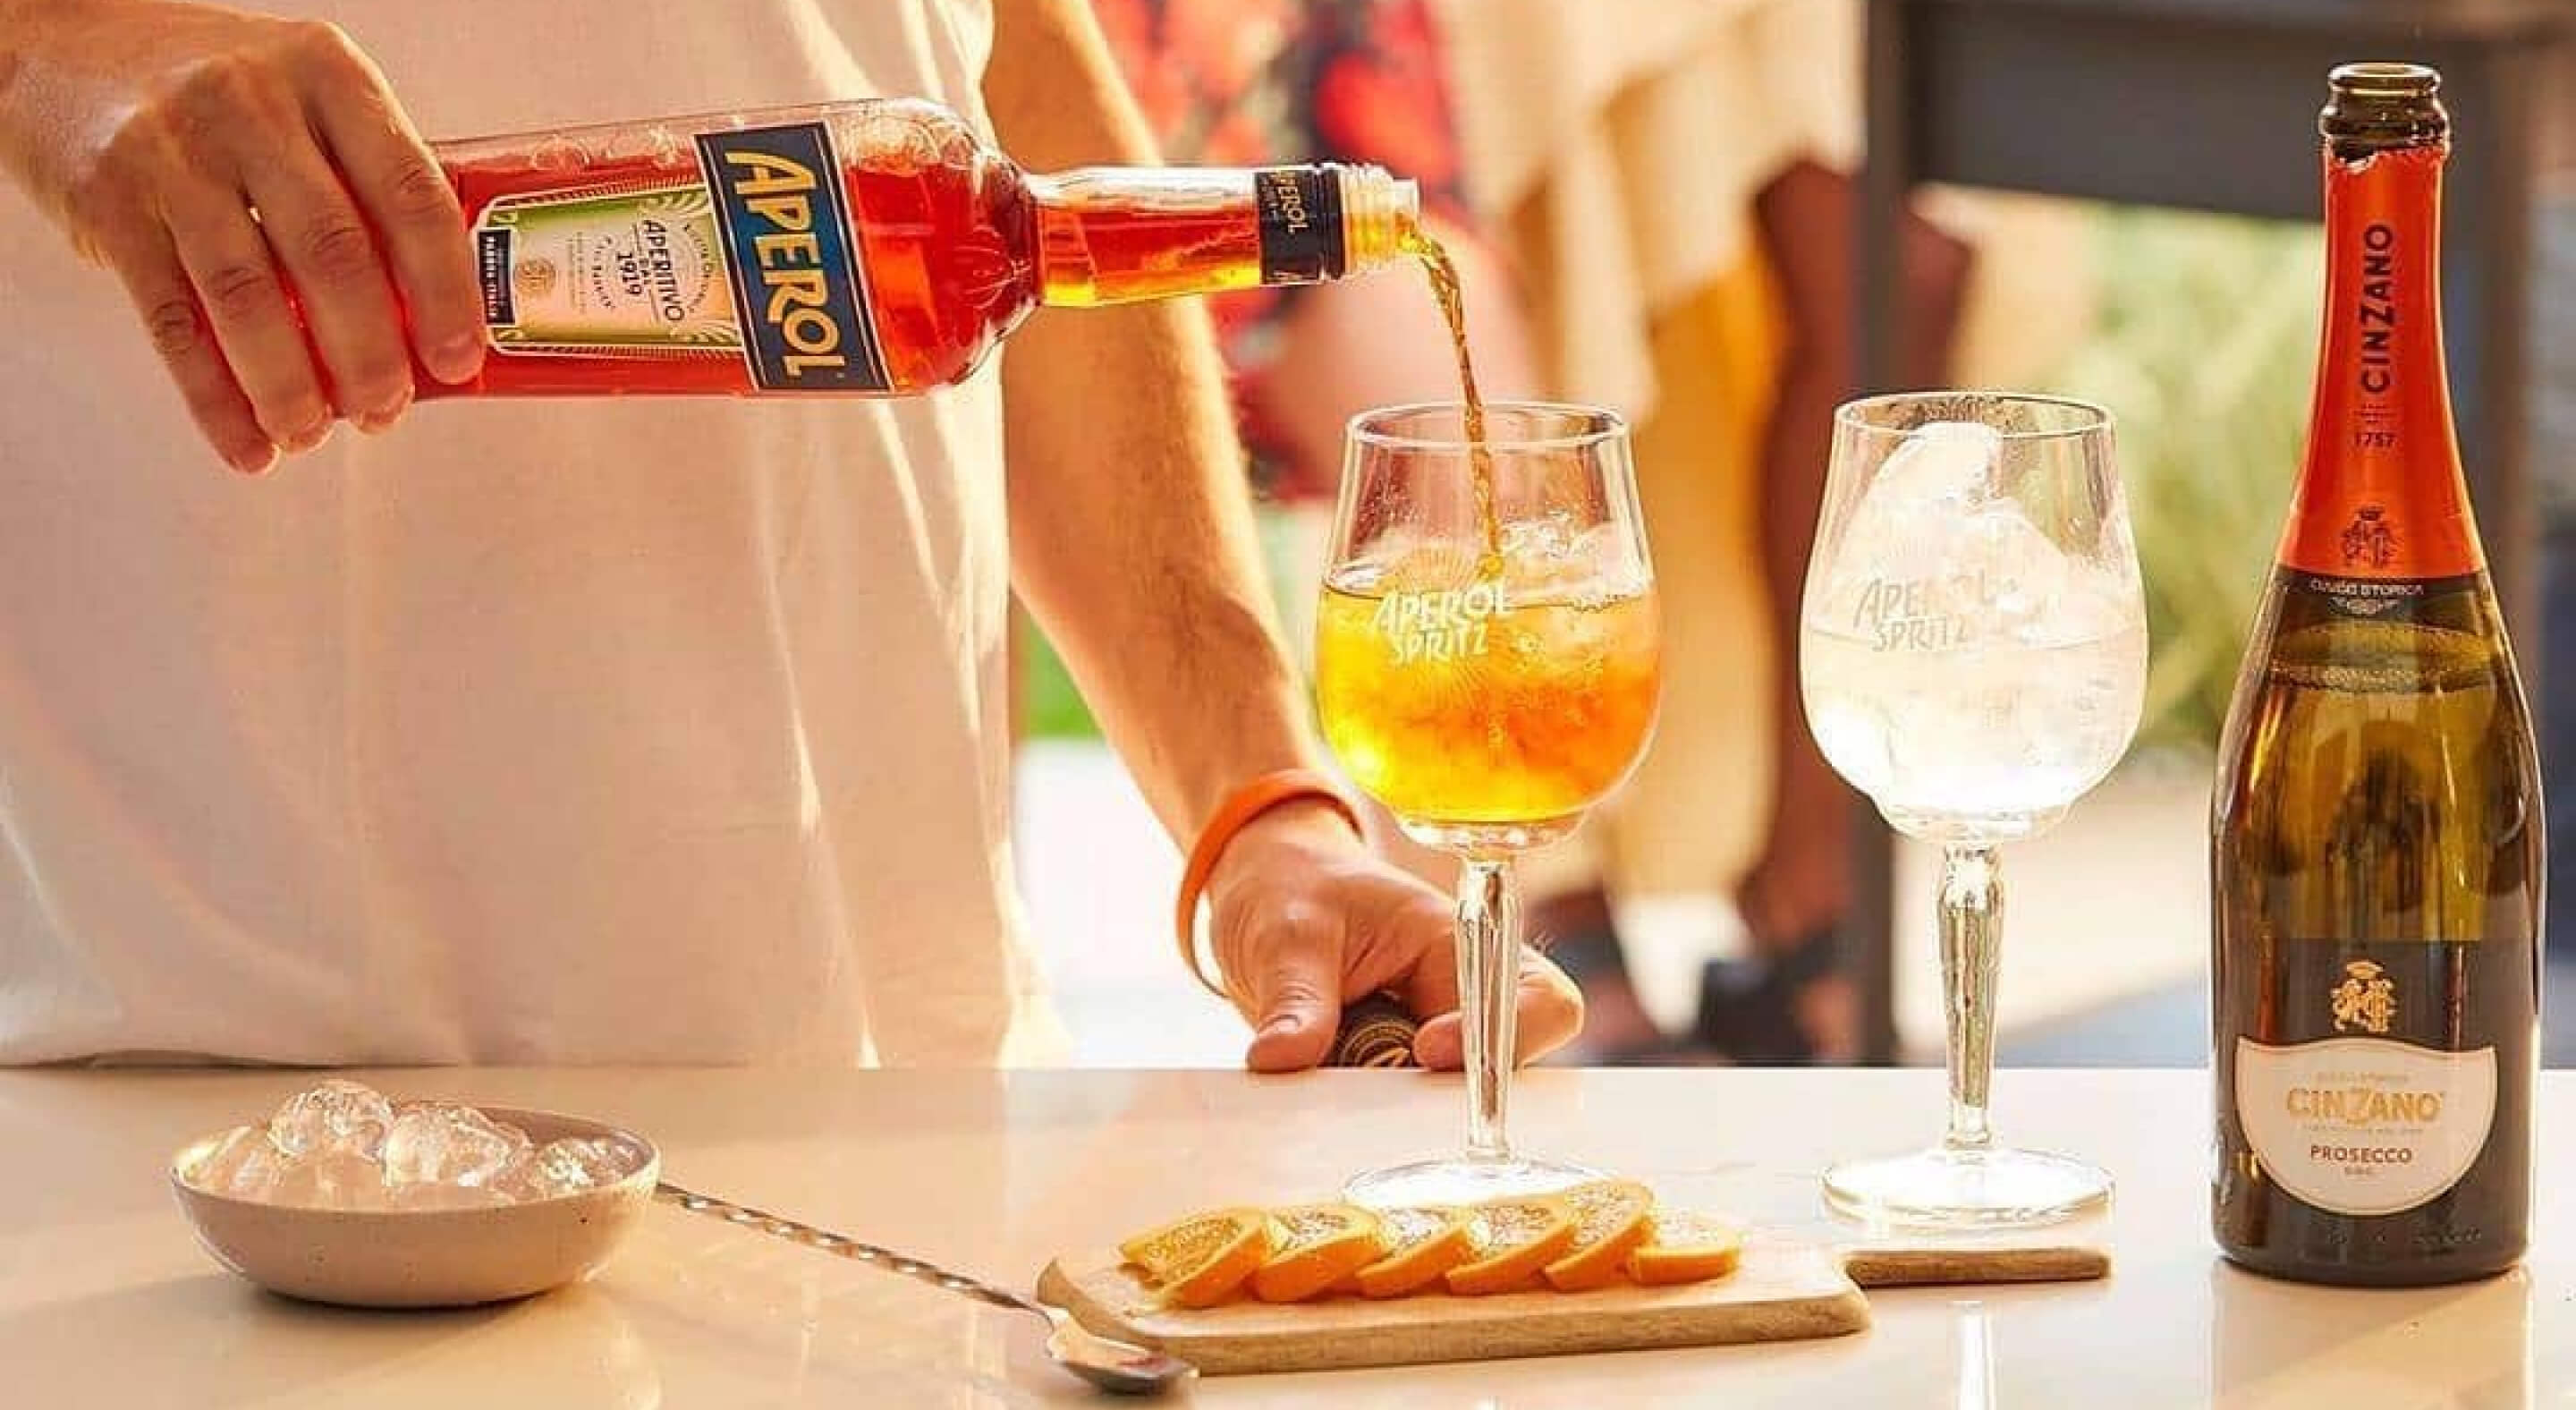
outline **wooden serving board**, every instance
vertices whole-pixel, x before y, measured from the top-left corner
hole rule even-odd
[[[1113,1255],[1051,1262],[1037,1283],[1038,1298],[1064,1308],[1095,1333],[1135,1342],[1187,1359],[1209,1374],[1283,1372],[1818,1338],[1859,1333],[1871,1324],[1864,1287],[2094,1279],[2108,1273],[2108,1255],[2096,1245],[1887,1245],[1840,1249],[1757,1234],[1747,1240],[1742,1266],[1731,1276],[1708,1283],[1666,1288],[1619,1287],[1575,1294],[1536,1292],[1480,1297],[1429,1295],[1382,1301],[1342,1298],[1284,1307],[1243,1300],[1199,1312],[1166,1308]]]

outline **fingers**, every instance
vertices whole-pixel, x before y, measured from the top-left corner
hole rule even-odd
[[[174,181],[164,198],[168,224],[178,255],[234,376],[268,438],[294,454],[318,445],[328,434],[333,416],[303,331],[293,314],[267,241],[236,192],[211,181]]]
[[[1525,950],[1516,988],[1517,1015],[1514,1065],[1526,1065],[1561,1047],[1580,1032],[1585,1012],[1579,990],[1568,976],[1533,951]],[[1415,1059],[1428,1069],[1451,1070],[1463,1066],[1463,1035],[1460,1015],[1452,1009],[1426,1022],[1416,1035],[1414,1045]]]
[[[108,74],[113,113],[99,122],[105,137],[74,144],[58,204],[80,250],[115,264],[201,429],[231,464],[249,469],[321,443],[339,414],[372,431],[390,424],[415,396],[414,361],[447,378],[470,377],[481,365],[481,306],[456,200],[440,169],[401,113],[378,70],[332,25],[173,6],[175,29],[119,60],[134,71]]]
[[[1339,946],[1325,943],[1304,943],[1291,934],[1259,947],[1260,957],[1239,981],[1246,989],[1256,1032],[1247,1053],[1247,1065],[1256,1072],[1274,1073],[1306,1070],[1319,1064],[1329,1051],[1339,1023],[1344,982]]]
[[[391,425],[413,398],[411,369],[389,276],[364,219],[336,173],[313,145],[298,143],[245,171],[247,194],[258,211],[260,230],[293,285],[314,345],[327,368],[335,409],[363,430],[374,432]]]
[[[411,347],[424,367],[443,382],[469,381],[480,369],[484,348],[480,286],[456,194],[373,63],[335,28],[322,25],[309,42],[310,111],[325,146],[372,225],[410,318]]]
[[[1280,1072],[1314,1067],[1330,1053],[1345,1001],[1382,990],[1392,991],[1415,1015],[1437,1015],[1415,1034],[1415,1057],[1427,1067],[1457,1068],[1462,1060],[1453,917],[1444,899],[1417,880],[1364,853],[1355,859],[1345,838],[1338,852],[1271,860],[1269,872],[1256,867],[1239,875],[1294,878],[1291,887],[1244,885],[1218,905],[1215,949],[1232,998],[1257,1027],[1247,1062],[1255,1071]],[[1517,1061],[1528,1062],[1568,1042],[1582,1027],[1581,994],[1563,972],[1523,946],[1516,989]]]
[[[137,224],[112,260],[147,328],[153,344],[205,438],[233,469],[250,474],[263,472],[275,463],[278,451],[234,377],[197,302],[193,288],[164,230],[156,224]]]

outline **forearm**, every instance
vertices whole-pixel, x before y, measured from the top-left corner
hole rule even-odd
[[[68,17],[94,0],[0,0],[0,101],[6,101],[11,86],[20,76],[21,64],[35,48],[40,26],[50,21]]]
[[[38,22],[49,17],[49,12],[76,0],[0,0],[0,102],[5,102],[12,84],[19,78],[19,66],[31,44]]]
[[[75,0],[0,0],[0,56],[11,54],[17,49],[26,31],[24,26],[47,10],[59,8]]]
[[[1212,337],[1198,307],[1169,304],[1040,314],[1014,338],[1004,362],[1015,587],[1062,653],[1082,691],[1168,829],[1186,845],[1228,793],[1257,772],[1317,762],[1301,689],[1270,612]],[[1005,148],[1036,170],[1099,162],[1151,163],[1154,152],[1085,13],[1049,0],[1005,6],[987,95]]]
[[[1240,467],[1204,328],[1170,310],[1139,309],[1069,316],[1016,339],[1007,364],[1014,579],[1021,595],[1059,648],[1113,744],[1129,762],[1160,818],[1185,843],[1232,788],[1260,771],[1315,763],[1299,684],[1272,620],[1255,549]]]

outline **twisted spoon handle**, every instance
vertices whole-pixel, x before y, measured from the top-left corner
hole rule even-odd
[[[656,1185],[655,1198],[687,1210],[822,1252],[838,1255],[885,1271],[929,1283],[944,1290],[1006,1308],[1030,1312],[1053,1319],[1055,1310],[1025,1295],[950,1271],[901,1253],[762,1211],[730,1203],[665,1182]]]

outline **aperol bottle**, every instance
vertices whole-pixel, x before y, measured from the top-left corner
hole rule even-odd
[[[1313,165],[1252,169],[1089,168],[1049,176],[1024,172],[952,111],[921,100],[889,99],[655,121],[434,144],[463,205],[479,263],[490,354],[475,381],[454,386],[417,374],[421,395],[913,393],[965,379],[1037,305],[1092,306],[1343,277],[1392,262],[1419,212],[1416,187],[1372,166]]]

